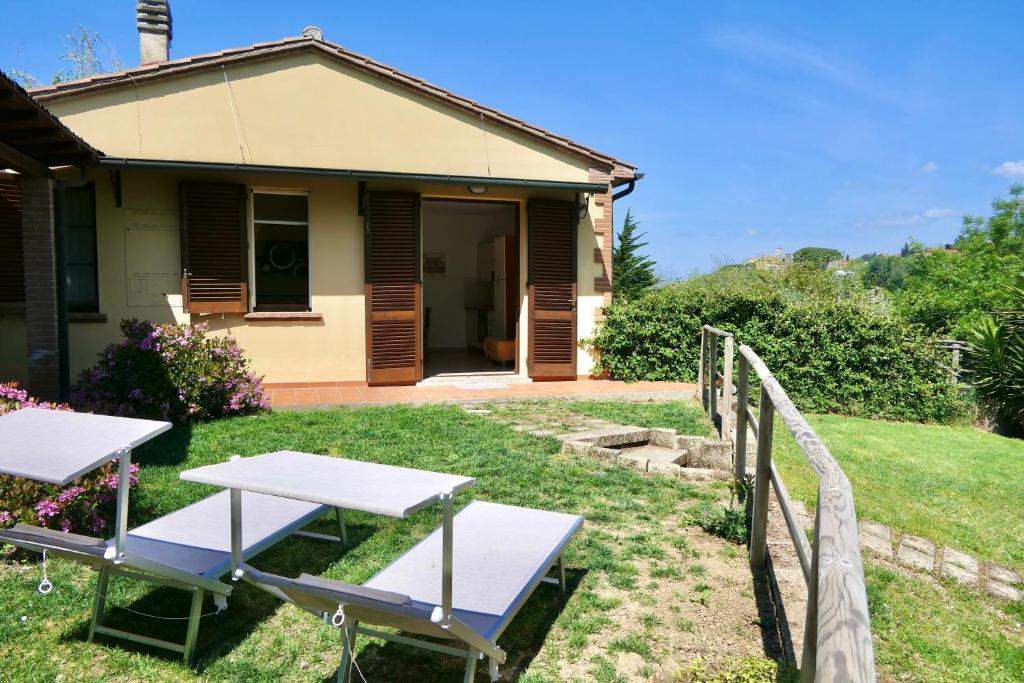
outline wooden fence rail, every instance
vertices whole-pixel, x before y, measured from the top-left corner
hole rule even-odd
[[[737,378],[736,435],[734,447],[734,474],[739,482],[746,478],[747,428],[756,436],[757,441],[750,541],[750,567],[757,572],[767,567],[767,523],[770,486],[774,490],[808,587],[808,599],[800,680],[870,682],[876,679],[865,583],[852,489],[846,475],[757,354],[745,344],[740,346]],[[813,540],[809,544],[794,511],[785,485],[771,458],[776,415],[794,439],[819,481]],[[705,341],[710,335],[709,355],[706,359],[702,342],[701,378],[705,377],[705,362],[715,359],[716,338],[724,334],[706,325],[703,334]],[[757,419],[753,417],[749,400],[751,370],[760,382]],[[715,377],[715,366],[708,362],[707,376]],[[710,414],[714,403],[706,402]]]
[[[731,425],[734,351],[734,338],[732,333],[723,331],[709,325],[704,325],[701,332],[700,365],[698,372],[698,386],[702,400],[710,418],[719,430],[719,435],[722,440],[730,440]],[[719,339],[723,342],[722,364],[724,368],[719,372]]]

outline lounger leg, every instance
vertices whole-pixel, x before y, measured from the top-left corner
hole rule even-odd
[[[350,683],[351,677],[352,662],[354,657],[354,648],[358,623],[353,621],[351,624],[347,624],[341,629],[342,649],[342,653],[337,674],[337,683]]]
[[[183,658],[187,666],[191,667],[193,663],[199,626],[201,618],[201,610],[205,594],[205,590],[198,588],[194,590],[190,613],[186,638],[184,647]]]
[[[475,676],[476,666],[478,659],[479,652],[472,648],[468,651],[466,659],[467,659],[464,675],[464,683],[472,683]]]
[[[338,507],[336,509],[335,507],[337,520],[339,528],[339,535],[342,544],[347,546],[348,544],[346,527],[344,517],[344,512],[342,508]]]
[[[567,592],[565,572],[564,562],[562,553],[560,554],[558,559],[559,571],[559,587],[563,598],[566,596]]]
[[[96,627],[102,624],[103,615],[105,608],[105,604],[109,581],[109,574],[105,568],[100,568],[98,574],[96,592],[94,599],[93,610],[87,642],[92,642]]]

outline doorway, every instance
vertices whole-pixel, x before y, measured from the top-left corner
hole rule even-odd
[[[425,199],[422,204],[423,378],[428,382],[464,381],[472,377],[505,379],[516,374],[519,307],[519,275],[518,204],[514,202]]]

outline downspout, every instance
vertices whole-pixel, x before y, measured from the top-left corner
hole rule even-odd
[[[612,200],[613,202],[627,196],[633,192],[637,181],[643,178],[645,174],[638,172],[634,174],[634,178],[629,180],[626,188],[617,192],[612,195]]]

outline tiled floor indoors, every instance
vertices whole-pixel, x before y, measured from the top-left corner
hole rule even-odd
[[[639,382],[631,383],[607,380],[590,380],[543,382],[506,382],[493,378],[485,382],[471,382],[438,386],[369,387],[363,386],[290,386],[286,388],[267,386],[273,409],[294,409],[333,406],[380,405],[399,403],[469,403],[521,399],[554,398],[640,400],[666,400],[688,398],[694,395],[696,385],[679,382]]]

